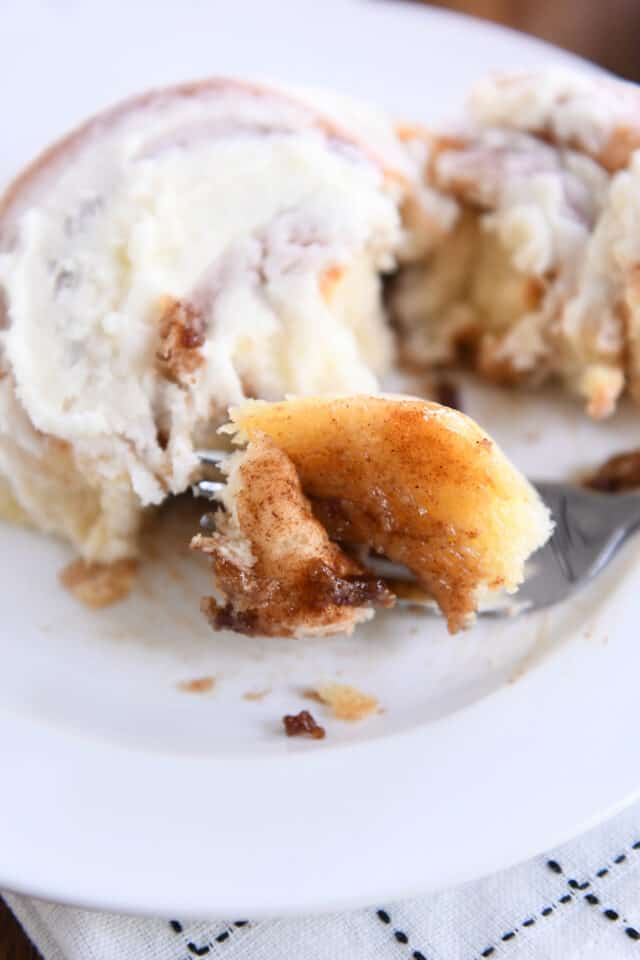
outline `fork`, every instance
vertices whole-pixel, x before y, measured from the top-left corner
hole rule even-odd
[[[534,486],[549,509],[555,524],[552,536],[544,547],[535,554],[530,562],[531,569],[516,596],[518,601],[526,602],[528,611],[534,611],[560,603],[596,577],[611,561],[624,543],[640,526],[640,492],[604,493],[573,485],[553,482],[533,482]]]
[[[549,509],[555,524],[553,533],[546,545],[536,552],[527,565],[526,578],[511,603],[480,611],[484,615],[500,616],[523,612],[532,612],[560,603],[596,577],[610,562],[623,544],[640,526],[640,492],[603,493],[569,484],[550,482],[532,482]],[[370,554],[365,564],[379,576],[408,581],[414,580],[407,568]],[[204,479],[192,487],[194,495],[213,500],[226,484],[216,480]],[[226,451],[207,450],[197,452],[203,466],[220,468],[229,455]],[[202,519],[203,526],[211,527],[206,515]]]

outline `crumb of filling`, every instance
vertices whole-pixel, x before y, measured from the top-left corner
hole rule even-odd
[[[293,462],[265,435],[250,444],[237,461],[227,482],[227,495],[231,501],[231,510],[215,516],[216,529],[209,535],[199,534],[192,540],[192,547],[211,557],[216,586],[225,601],[220,604],[214,596],[202,599],[201,608],[214,630],[229,629],[248,635],[282,636],[321,635],[352,631],[357,622],[370,618],[373,607],[391,607],[395,599],[381,579],[369,573],[339,547],[314,515],[311,504],[304,494]]]
[[[203,318],[191,304],[168,297],[163,297],[160,304],[159,341],[156,357],[159,371],[166,379],[179,384],[189,379],[204,362],[200,349],[205,342]]]
[[[317,724],[310,712],[306,710],[302,710],[297,715],[284,715],[283,721],[285,732],[288,737],[305,736],[314,739],[323,739],[325,736],[325,729]]]
[[[594,472],[583,481],[583,485],[591,489],[602,492],[615,493],[640,488],[640,449],[619,454],[611,457]]]
[[[130,559],[122,559],[109,564],[94,563],[78,559],[65,567],[59,574],[60,583],[79,601],[89,608],[96,609],[105,607],[125,599],[133,588],[137,571],[137,561]]]

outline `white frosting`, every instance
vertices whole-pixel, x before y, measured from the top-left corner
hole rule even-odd
[[[397,286],[395,308],[408,334],[410,347],[426,362],[448,361],[456,355],[456,338],[469,332],[477,344],[477,360],[481,370],[500,380],[505,371],[537,381],[553,375],[586,399],[589,412],[598,418],[611,413],[627,377],[632,390],[640,375],[640,345],[637,331],[640,284],[635,280],[640,251],[637,228],[639,209],[638,154],[630,154],[629,168],[613,175],[596,159],[622,128],[639,131],[640,99],[636,88],[592,76],[552,72],[492,77],[479,83],[472,94],[470,125],[455,140],[445,141],[427,173],[431,184],[457,200],[462,215],[425,261],[409,270]]]
[[[533,74],[529,73],[496,74],[486,77],[475,85],[470,100],[471,113],[482,126],[502,127],[538,133],[547,133],[560,142],[578,147],[593,154],[602,150],[617,127],[637,126],[640,109],[640,98],[637,87],[607,78],[563,69],[552,69]]]
[[[401,237],[397,207],[399,189],[384,177],[383,164],[398,149],[390,127],[377,119],[373,145],[354,141],[305,106],[283,97],[234,88],[196,97],[170,98],[124,115],[114,124],[98,123],[81,144],[22,199],[5,228],[5,253],[0,258],[0,280],[8,304],[10,325],[0,336],[3,363],[32,429],[70,443],[77,468],[96,491],[109,482],[130,487],[140,506],[161,501],[168,492],[184,490],[197,464],[193,451],[200,429],[223,418],[227,405],[241,401],[247,388],[265,398],[333,390],[373,391],[392,354],[379,299],[379,272],[391,269]],[[193,304],[205,321],[204,362],[184,384],[170,383],[157,368],[160,305],[163,296]],[[73,537],[84,552],[106,559],[131,548],[121,536],[115,548],[106,535],[96,549],[90,535]],[[333,296],[322,292],[322,274],[335,267],[342,271]],[[28,511],[32,505],[22,476],[13,493]],[[11,480],[12,460],[5,446],[0,468]],[[166,450],[159,444],[158,430],[169,436]],[[0,427],[15,442],[11,423]]]

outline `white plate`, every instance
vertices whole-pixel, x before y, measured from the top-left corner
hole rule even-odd
[[[350,639],[302,642],[266,641],[209,633],[196,608],[208,575],[184,549],[191,522],[185,511],[167,516],[146,547],[150,558],[135,596],[121,606],[94,614],[81,609],[57,586],[56,573],[70,556],[64,546],[24,531],[3,527],[0,659],[0,883],[51,898],[121,910],[165,914],[249,917],[329,909],[393,898],[466,880],[524,858],[604,817],[637,795],[640,782],[637,616],[639,576],[631,546],[592,589],[553,613],[512,622],[486,623],[451,639],[436,619],[399,612],[381,616]],[[401,113],[426,120],[456,107],[467,84],[486,68],[547,62],[566,56],[518,35],[469,20],[393,3],[198,4],[184,0],[179,4],[14,4],[4,8],[0,100],[3,125],[2,174],[8,175],[48,139],[98,106],[137,89],[214,72],[268,74],[369,95]],[[535,475],[558,476],[635,441],[637,414],[628,411],[605,425],[589,424],[575,406],[558,398],[509,396],[470,384],[465,387],[466,408],[492,431],[522,468]],[[313,707],[329,731],[325,742],[288,741],[280,729],[281,714],[303,708],[302,689],[329,678],[351,683],[378,696],[385,712],[361,724],[340,724]],[[211,674],[218,678],[214,693],[197,696],[177,691],[177,682]],[[270,690],[262,700],[247,701],[243,693]]]

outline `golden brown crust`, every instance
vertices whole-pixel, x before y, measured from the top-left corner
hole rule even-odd
[[[314,512],[332,538],[346,543],[371,545],[376,551],[411,569],[424,587],[446,613],[452,630],[463,626],[475,606],[475,589],[481,577],[479,566],[472,552],[465,550],[464,542],[472,542],[478,535],[474,529],[459,531],[454,535],[445,521],[433,518],[419,525],[416,502],[395,496],[380,475],[377,485],[373,476],[345,450],[337,458],[328,450],[318,449],[313,456],[312,465],[296,460],[305,489],[313,498]],[[411,473],[416,455],[415,444],[424,420],[424,411],[421,405],[389,405],[387,421],[376,425],[371,421],[362,427],[372,432],[375,463],[401,464],[404,472]],[[438,463],[439,481],[450,482],[465,471],[465,462],[452,451],[449,458]],[[349,490],[350,497],[317,497],[314,492],[327,488]],[[361,486],[358,498],[353,498],[354,478]],[[435,435],[432,441],[443,443]]]
[[[221,607],[212,597],[203,598],[200,608],[214,630],[230,630],[247,635],[295,636],[307,632],[335,632],[352,628],[347,608],[388,607],[393,605],[395,597],[382,579],[366,572],[338,574],[327,564],[321,561],[312,561],[292,576],[293,570],[282,567],[278,577],[250,574],[240,565],[232,564],[213,549],[209,538],[202,538],[193,545],[211,556],[216,585],[228,599]]]
[[[253,634],[288,636],[349,631],[374,606],[387,606],[395,602],[395,586],[368,573],[345,549],[360,556],[363,548],[407,566],[416,576],[418,591],[411,599],[433,598],[445,614],[451,633],[468,623],[483,591],[513,590],[523,579],[525,558],[549,536],[549,516],[529,485],[504,458],[493,442],[467,416],[436,404],[411,398],[359,396],[291,399],[280,403],[248,402],[232,412],[233,423],[226,430],[236,434],[235,441],[248,444],[227,464],[228,484],[221,498],[226,509],[215,515],[215,533],[194,538],[193,546],[211,556],[215,582],[225,602],[207,598],[202,607],[214,628]]]
[[[97,609],[111,605],[124,599],[129,595],[134,585],[137,571],[137,562],[131,559],[122,559],[109,564],[92,563],[79,558],[63,569],[59,576],[61,584],[79,601],[90,608]]]
[[[454,632],[464,626],[475,610],[477,585],[481,580],[480,566],[470,552],[465,552],[461,542],[472,542],[479,534],[473,528],[453,534],[445,522],[432,520],[430,524],[430,533],[427,538],[415,531],[415,517],[411,509],[391,507],[386,497],[381,491],[377,504],[372,496],[364,506],[347,499],[315,500],[316,514],[332,537],[351,544],[370,544],[380,553],[409,568],[417,577],[424,590],[434,598],[447,617],[450,630]]]
[[[195,537],[192,546],[210,556],[216,586],[225,599],[222,605],[213,598],[203,599],[202,610],[214,629],[230,629],[247,635],[294,636],[303,634],[348,632],[371,606],[392,606],[394,598],[381,579],[371,575],[333,543],[312,512],[292,463],[268,438],[261,438],[250,444],[238,468],[240,485],[235,495],[233,507],[235,518],[217,514],[215,534]]]
[[[425,593],[434,598],[446,616],[451,632],[465,625],[476,608],[479,589],[515,588],[521,577],[524,556],[509,564],[513,544],[530,542],[529,552],[544,539],[544,520],[529,488],[489,440],[468,418],[433,403],[407,399],[356,396],[349,398],[311,398],[272,404],[252,403],[232,412],[244,439],[267,433],[294,464],[302,489],[313,505],[314,514],[334,541],[371,550],[411,569]],[[506,541],[499,531],[509,530],[512,542]]]

